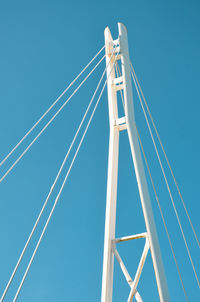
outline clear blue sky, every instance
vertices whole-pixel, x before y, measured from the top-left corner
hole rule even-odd
[[[11,1],[0,2],[0,130],[0,159],[2,159],[50,105],[92,57],[104,45],[104,27],[109,26],[115,39],[117,36],[117,21],[123,22],[128,27],[130,55],[159,131],[198,235],[200,238],[199,223],[199,175],[200,165],[199,120],[200,102],[199,81],[200,59],[200,4],[198,0],[140,1],[104,1]],[[107,94],[104,93],[101,102],[46,233],[19,297],[19,301],[39,302],[48,301],[100,301],[103,253],[106,187],[109,132],[107,102]],[[97,82],[105,63],[86,86],[81,90],[0,186],[0,292],[2,293],[60,165]],[[161,174],[147,132],[138,101],[134,98],[138,123],[167,222],[188,295],[189,301],[199,301],[200,293],[194,277]],[[127,138],[124,133],[120,140],[119,184],[116,234],[122,236],[137,233],[145,230]],[[170,293],[171,301],[185,301],[181,287],[154,196],[151,189],[152,201]],[[138,289],[144,301],[158,301],[150,254],[149,254]],[[143,241],[120,245],[119,251],[133,277],[143,245]],[[200,254],[177,195],[172,188],[193,259],[200,278]],[[53,202],[52,198],[45,217],[42,221],[5,301],[11,301],[51,206]],[[114,302],[126,301],[130,291],[116,262],[115,269]],[[1,170],[1,175],[21,152],[37,131],[31,136]]]

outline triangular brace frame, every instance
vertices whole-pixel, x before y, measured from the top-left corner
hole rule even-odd
[[[122,23],[118,23],[119,37],[117,40],[113,40],[112,36],[108,27],[105,30],[105,37],[106,53],[108,97],[110,131],[108,169],[107,192],[106,215],[105,228],[104,251],[103,270],[101,302],[112,302],[113,280],[114,255],[119,263],[126,279],[130,286],[131,290],[127,301],[130,302],[135,298],[139,302],[143,301],[137,291],[137,287],[142,270],[149,248],[151,253],[152,259],[157,285],[159,297],[161,302],[168,302],[170,301],[158,239],[146,178],[140,149],[135,122],[131,79],[127,32],[126,28]],[[135,171],[139,192],[146,228],[146,232],[141,234],[115,239],[115,233],[116,209],[117,191],[118,165],[119,141],[119,133],[123,130],[127,130]],[[139,238],[146,238],[146,242],[134,280],[130,276],[116,248],[116,243]],[[123,90],[125,116],[121,118],[118,117],[117,90]],[[122,76],[117,78],[113,66],[116,60],[121,60]],[[117,57],[112,56],[113,53],[118,54]]]

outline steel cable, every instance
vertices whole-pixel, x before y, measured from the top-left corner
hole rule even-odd
[[[12,154],[21,144],[26,138],[35,128],[43,119],[48,113],[57,103],[62,97],[69,89],[79,78],[83,73],[91,64],[102,51],[105,47],[104,45],[99,51],[90,61],[82,70],[68,86],[60,95],[53,103],[45,112],[31,128],[22,138],[15,146],[7,155],[0,163],[0,168]]]
[[[0,302],[2,302],[3,301],[12,281],[19,266],[26,250],[34,233],[42,215],[46,207],[48,202],[57,182],[60,175],[63,169],[69,155],[78,135],[87,115],[90,108],[96,95],[104,76],[107,69],[107,65],[103,72],[101,77],[95,90],[88,106],[79,126],[77,130],[70,146],[66,155],[58,172],[51,188],[40,212],[38,216],[31,232],[22,251],[15,267],[8,282],[6,287],[0,300]],[[112,54],[110,60],[112,59],[113,53]]]
[[[181,222],[179,218],[177,210],[174,202],[170,188],[168,183],[164,169],[162,164],[158,150],[155,142],[153,134],[151,130],[151,129],[146,112],[144,108],[140,94],[138,88],[136,81],[134,77],[133,72],[131,72],[133,80],[140,102],[145,118],[149,131],[151,137],[156,153],[161,169],[169,194],[177,220],[179,225],[180,230],[185,244],[186,248],[190,261],[198,286],[200,287],[200,285],[198,277],[196,271],[191,255],[186,239],[182,226]]]
[[[197,243],[200,249],[200,243],[195,230],[185,203],[183,199],[182,195],[179,188],[174,174],[168,158],[167,156],[163,145],[159,134],[157,128],[155,124],[152,116],[148,105],[146,99],[144,95],[140,84],[138,80],[137,76],[133,67],[132,63],[130,63],[136,81],[140,91],[146,107],[150,118],[157,136],[159,142],[166,160],[167,164],[169,168],[174,181],[176,187],[178,192],[181,199],[181,201],[185,211],[191,227]]]
[[[175,254],[174,250],[169,233],[167,227],[164,217],[163,213],[158,196],[155,186],[152,176],[147,159],[139,133],[137,127],[136,128],[136,129],[139,141],[141,148],[145,161],[145,162],[149,175],[153,189],[156,199],[159,209],[161,216],[165,229],[168,239],[172,253],[175,263],[181,283],[184,293],[187,302],[188,302],[188,299],[186,290],[183,282],[183,278],[182,278],[180,270]]]
[[[85,78],[73,92],[59,109],[53,116],[46,124],[42,129],[32,141],[28,146],[17,159],[6,172],[0,179],[0,184],[4,179],[12,170],[20,160],[27,152],[30,148],[40,136],[45,130],[52,122],[55,118],[66,105],[72,97],[73,97],[83,84],[89,77],[94,71],[102,61],[105,57],[105,54]]]
[[[51,218],[56,206],[63,189],[65,184],[73,165],[75,160],[83,141],[91,122],[95,112],[100,100],[104,90],[110,74],[109,75],[105,81],[102,89],[99,96],[95,106],[93,110],[90,118],[88,122],[82,137],[76,151],[69,168],[62,184],[51,211],[48,217],[45,225],[43,229],[39,239],[33,253],[29,262],[26,270],[23,276],[20,284],[17,291],[15,296],[13,300],[13,302],[16,302],[17,299],[21,289],[29,270],[39,246]],[[114,65],[114,63],[111,69],[111,70],[111,72]]]

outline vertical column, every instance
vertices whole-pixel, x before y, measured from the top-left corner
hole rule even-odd
[[[116,209],[117,190],[118,168],[118,161],[119,139],[119,131],[117,127],[114,127],[115,121],[118,117],[117,98],[116,92],[113,88],[112,84],[115,77],[115,71],[113,67],[114,62],[114,58],[110,59],[113,49],[113,40],[108,26],[105,30],[106,58],[107,70],[108,84],[107,82],[108,92],[108,101],[109,111],[110,131],[109,148],[108,169],[107,191],[106,212],[105,228],[104,251],[103,268],[102,291],[101,302],[112,302],[113,276],[113,271],[114,257],[112,251],[112,241],[115,237],[115,231]]]
[[[152,210],[150,198],[147,185],[146,178],[141,155],[135,124],[134,112],[133,103],[132,88],[130,72],[130,64],[128,46],[127,30],[123,24],[118,23],[119,33],[119,39],[121,55],[122,67],[122,72],[124,89],[125,111],[127,127],[128,134],[132,155],[138,186],[145,222],[149,241],[152,258],[156,279],[159,296],[161,302],[170,302],[167,284],[165,276],[159,244],[157,234],[154,218]]]

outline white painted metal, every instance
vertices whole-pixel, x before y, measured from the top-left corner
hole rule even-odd
[[[112,250],[118,262],[125,277],[127,282],[129,285],[131,289],[127,302],[131,302],[135,296],[137,301],[142,301],[142,300],[137,291],[137,286],[139,282],[143,267],[148,253],[149,247],[149,243],[147,235],[147,233],[143,233],[135,235],[120,238],[112,241]],[[116,248],[116,243],[137,239],[141,239],[139,238],[146,238],[146,240],[144,248],[138,267],[137,271],[135,275],[134,282],[130,275]]]
[[[128,284],[131,286],[131,285],[133,282],[133,281],[126,268],[126,267],[123,262],[116,248],[116,245],[114,244],[113,243],[112,250],[118,262],[125,277]]]
[[[113,84],[118,84],[123,82],[123,78],[121,77],[117,77],[119,78],[115,78],[113,81]]]
[[[139,265],[136,273],[135,278],[131,286],[131,290],[129,295],[128,302],[131,302],[133,298],[136,293],[137,286],[139,282],[139,281],[142,271],[148,252],[149,248],[149,243],[148,238],[146,238],[146,242],[144,248]]]
[[[122,78],[116,78],[114,68],[111,70],[114,63],[114,58],[112,59],[107,70],[107,77],[111,71],[111,75],[108,80],[108,101],[109,109],[110,131],[108,170],[107,193],[106,216],[105,228],[104,251],[102,290],[101,302],[112,302],[113,274],[113,263],[114,261],[113,252],[119,260],[121,259],[116,250],[112,251],[112,245],[116,242],[124,241],[123,238],[115,240],[116,201],[117,195],[118,158],[119,144],[119,131],[127,129],[133,160],[139,191],[146,227],[147,235],[147,241],[150,247],[160,301],[163,302],[170,302],[162,261],[157,235],[147,184],[141,154],[135,124],[133,104],[132,88],[130,72],[127,31],[123,23],[118,23],[119,35],[119,40],[113,41],[109,28],[105,28],[106,58],[106,63],[108,63],[114,46],[120,52],[116,60],[121,60],[122,72]],[[137,301],[142,301],[141,297],[137,294],[136,289],[146,256],[148,250],[146,244],[138,269],[128,301],[131,301],[134,295]],[[124,90],[125,112],[125,117],[118,119],[117,97],[117,92],[120,88]],[[122,261],[120,261],[122,270],[129,280],[129,275]],[[135,236],[127,236],[124,240],[131,240]],[[138,238],[146,237],[146,233],[142,233]]]
[[[115,126],[115,122],[118,117],[117,96],[116,91],[112,88],[113,79],[115,79],[115,71],[112,67],[114,63],[114,58],[110,60],[112,61],[108,64],[112,51],[111,51],[114,44],[109,28],[106,28],[105,31],[106,55],[106,63],[108,66],[107,71],[107,78],[110,73],[107,84],[108,90],[108,101],[109,111],[110,131],[109,150],[108,169],[107,192],[106,217],[105,228],[104,251],[102,289],[102,295],[101,302],[112,302],[113,276],[113,268],[114,256],[112,252],[112,241],[115,237],[115,231],[116,209],[117,186],[118,166],[119,135],[119,129]]]
[[[135,297],[137,301],[138,302],[143,302],[141,297],[138,292],[136,292]]]
[[[116,125],[121,125],[126,123],[126,118],[125,117],[121,117],[121,118],[116,119]]]
[[[127,31],[125,27],[122,23],[118,23],[119,33],[120,52],[121,56],[122,66],[122,72],[124,87],[124,92],[125,110],[127,126],[128,135],[133,159],[138,187],[143,211],[151,252],[152,258],[156,279],[159,296],[161,302],[168,302],[170,301],[167,284],[165,276],[159,244],[158,240],[157,233],[152,210],[151,203],[146,180],[138,139],[137,134],[134,115],[133,102],[132,89],[130,69],[130,61],[129,57],[128,44]]]
[[[118,84],[120,85],[115,85],[114,88],[116,91],[119,91],[124,89],[124,85],[122,84]]]
[[[143,233],[137,234],[135,235],[127,236],[119,238],[117,238],[113,241],[115,241],[115,243],[124,242],[122,241],[127,241],[135,239],[145,238],[147,237],[147,233],[145,232]]]

